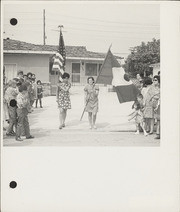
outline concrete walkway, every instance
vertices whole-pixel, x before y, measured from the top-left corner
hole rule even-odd
[[[100,88],[99,103],[99,110],[97,118],[97,130],[91,130],[89,129],[87,113],[85,113],[81,122],[80,119],[83,110],[84,102],[84,96],[82,87],[72,87],[71,92],[71,97],[72,109],[68,110],[68,114],[66,123],[66,127],[61,130],[58,129],[59,125],[59,111],[57,107],[56,98],[55,96],[45,97],[43,99],[43,108],[39,108],[35,109],[33,113],[29,114],[29,118],[31,133],[35,138],[31,140],[24,139],[24,141],[20,142],[15,141],[14,137],[7,137],[4,132],[4,146],[159,146],[159,140],[154,139],[155,135],[150,135],[146,137],[142,134],[138,135],[134,135],[135,129],[135,125],[134,121],[128,122],[128,116],[132,111],[132,102],[120,104],[115,92],[107,92],[107,88]]]

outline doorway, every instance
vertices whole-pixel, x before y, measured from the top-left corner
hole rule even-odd
[[[10,80],[11,80],[16,77],[17,77],[17,65],[15,64],[4,64],[5,70],[5,75],[6,83]]]

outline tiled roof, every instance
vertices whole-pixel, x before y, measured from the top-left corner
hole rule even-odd
[[[24,42],[16,40],[6,39],[4,39],[3,45],[3,49],[6,50],[12,50],[31,51],[37,51],[41,52],[45,51],[54,52],[58,50],[58,46],[54,45],[38,45]],[[105,58],[106,53],[100,53],[88,51],[87,50],[85,46],[66,46],[66,53],[67,57],[75,57],[92,58]],[[120,58],[122,57],[118,57],[116,58]]]

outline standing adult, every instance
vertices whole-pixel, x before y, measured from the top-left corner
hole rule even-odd
[[[85,111],[88,112],[88,117],[89,121],[90,129],[94,128],[95,129],[97,128],[95,124],[96,122],[97,115],[98,109],[98,103],[99,87],[93,83],[95,83],[95,81],[93,77],[88,77],[87,82],[88,83],[85,87],[84,89],[85,95]]]
[[[59,129],[63,129],[61,128],[65,127],[65,122],[67,115],[67,109],[71,109],[71,104],[69,90],[71,88],[71,84],[69,82],[70,75],[68,73],[64,73],[62,76],[63,82],[59,82],[57,86],[57,91],[56,95],[59,111],[59,116],[60,124]]]
[[[149,116],[149,112],[147,108],[148,106],[146,100],[148,91],[150,88],[152,84],[152,79],[149,77],[145,77],[143,81],[143,87],[141,91],[142,96],[143,94],[144,107],[144,111],[145,127],[147,132],[150,132],[150,127]],[[152,116],[151,114],[150,118]]]
[[[150,128],[150,133],[148,134],[153,134],[154,126],[154,118],[155,120],[154,114],[154,110],[157,106],[158,101],[160,97],[160,77],[157,75],[153,77],[153,83],[149,88],[145,96],[145,101],[144,118],[148,121]]]
[[[155,90],[154,92],[155,94],[152,99],[153,103],[154,113],[154,117],[157,122],[156,125],[156,135],[155,139],[160,139],[160,77],[159,75],[155,75],[153,79],[154,90]]]

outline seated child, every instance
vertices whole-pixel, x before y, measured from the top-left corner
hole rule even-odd
[[[17,123],[17,127],[16,140],[19,141],[23,141],[20,136],[21,136],[23,128],[25,133],[26,139],[30,139],[34,138],[30,133],[28,117],[28,105],[29,103],[26,95],[27,87],[25,84],[23,84],[19,86],[19,94],[17,96],[17,118],[18,116]]]
[[[145,129],[145,126],[143,114],[140,103],[137,101],[135,101],[133,105],[133,107],[135,111],[131,114],[128,116],[132,116],[127,120],[129,121],[135,118],[136,126],[136,130],[137,130],[135,134],[139,134],[140,128],[141,127],[143,131],[145,136],[149,135],[148,134]]]

